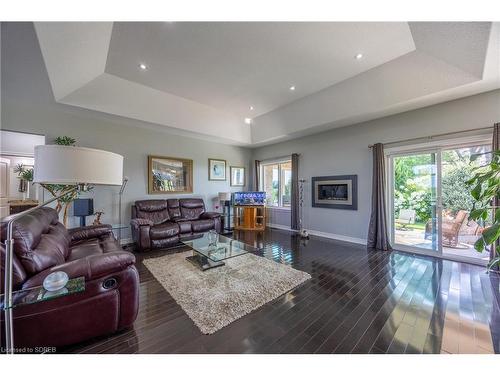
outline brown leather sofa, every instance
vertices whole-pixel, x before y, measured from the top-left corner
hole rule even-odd
[[[95,337],[109,334],[131,326],[136,319],[139,299],[138,291],[139,285],[138,273],[135,267],[135,256],[129,252],[123,251],[115,239],[109,225],[83,227],[67,230],[58,220],[57,212],[50,208],[41,208],[19,219],[14,225],[13,288],[17,291],[42,285],[44,278],[50,273],[56,271],[64,271],[72,278],[85,276],[85,291],[37,303],[17,306],[13,309],[14,323],[14,343],[16,348],[31,347],[58,347],[72,344]],[[3,243],[0,247],[2,278],[2,294],[5,256],[5,249]],[[2,223],[2,243],[6,236],[6,224]],[[15,293],[14,302],[23,293]],[[2,334],[2,345],[5,340]],[[3,308],[3,297],[1,303]]]
[[[178,244],[180,239],[185,238],[214,229],[219,233],[221,229],[221,221],[220,214],[215,212],[206,212],[203,199],[195,198],[186,198],[182,199],[150,200],[144,200],[136,201],[132,208],[132,218],[131,223],[132,235],[138,251],[145,251],[153,249],[159,249]]]

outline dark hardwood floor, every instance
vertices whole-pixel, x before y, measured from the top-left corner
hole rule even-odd
[[[140,274],[140,308],[138,317],[132,329],[65,349],[69,353],[491,353],[500,351],[499,277],[478,266],[397,252],[368,251],[363,246],[315,237],[306,242],[286,231],[268,229],[265,233],[246,232],[239,235],[240,239],[262,249],[259,254],[275,261],[287,264],[311,274],[312,279],[290,292],[236,321],[212,335],[203,335],[175,301],[142,264],[143,259],[150,256],[158,256],[159,251],[146,255],[137,254],[137,264]]]

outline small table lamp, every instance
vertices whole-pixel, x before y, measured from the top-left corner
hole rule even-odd
[[[12,216],[7,219],[7,238],[5,242],[6,253],[5,262],[5,290],[4,301],[5,319],[6,353],[14,354],[12,302],[12,284],[14,241],[13,236],[13,225],[15,221],[39,208],[78,190],[86,190],[87,185],[122,185],[123,177],[123,156],[107,151],[81,147],[54,145],[40,145],[35,147],[34,160],[34,182],[67,185],[74,185],[74,188],[35,207]]]
[[[219,200],[222,204],[223,201],[223,218],[224,224],[223,226],[224,234],[228,234],[232,233],[231,222],[231,214],[230,210],[231,202],[231,192],[219,192],[218,195]]]

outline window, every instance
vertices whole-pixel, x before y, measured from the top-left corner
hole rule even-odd
[[[263,163],[261,167],[261,176],[260,180],[262,185],[262,190],[266,192],[266,205],[276,207],[290,207],[291,195],[291,184],[292,180],[291,161],[289,160],[275,162]]]

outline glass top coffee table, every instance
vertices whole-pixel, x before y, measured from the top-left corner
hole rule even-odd
[[[224,260],[246,254],[257,250],[256,248],[239,241],[229,238],[219,234],[217,244],[210,244],[209,233],[205,233],[198,236],[187,239],[181,240],[181,242],[193,250],[193,255],[186,258],[189,261],[197,266],[202,270],[206,270],[225,265]]]

